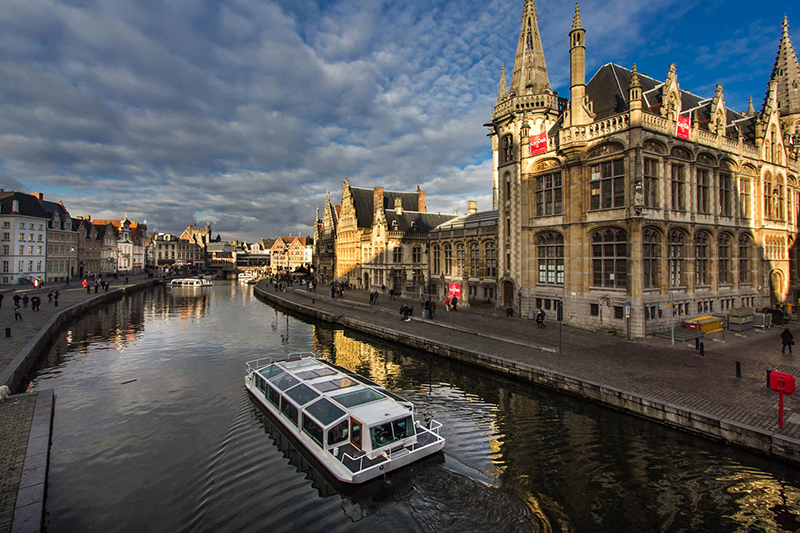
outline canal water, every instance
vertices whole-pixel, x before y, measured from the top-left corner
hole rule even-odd
[[[551,532],[671,532],[800,531],[800,473],[795,468],[697,438],[591,404],[357,334],[283,313],[254,297],[251,287],[225,283],[208,288],[156,289],[135,294],[66,326],[38,369],[29,390],[55,389],[56,401],[46,506],[46,530],[50,532],[317,532],[356,531]],[[419,415],[440,420],[447,443],[443,453],[357,488],[339,487],[316,469],[247,394],[243,381],[246,361],[265,356],[312,349],[414,401]]]

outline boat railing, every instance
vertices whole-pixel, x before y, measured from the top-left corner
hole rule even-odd
[[[284,355],[263,357],[255,360],[249,361],[246,363],[247,367],[247,372],[248,374],[256,370],[277,362],[299,359],[306,357],[312,357],[318,359],[322,358],[320,355],[314,352],[294,352]]]
[[[256,370],[272,364],[276,360],[272,357],[265,357],[254,360],[246,362],[247,368],[247,373],[249,374]]]

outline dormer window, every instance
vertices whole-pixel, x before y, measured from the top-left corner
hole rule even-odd
[[[397,229],[398,225],[398,222],[395,220],[391,222],[393,223],[391,224],[393,229]]]
[[[410,224],[410,225],[412,231],[416,231],[416,224],[413,220]]]

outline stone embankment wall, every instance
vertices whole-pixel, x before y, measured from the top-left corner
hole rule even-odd
[[[573,377],[534,366],[504,359],[498,356],[455,347],[439,342],[357,320],[345,315],[337,315],[284,299],[261,288],[259,283],[255,288],[256,295],[296,312],[323,321],[333,323],[380,338],[489,370],[517,378],[655,421],[681,430],[767,454],[800,465],[800,441],[771,432],[676,405],[663,402],[601,384]]]
[[[158,280],[149,280],[144,282],[119,288],[106,293],[99,294],[53,315],[50,319],[31,339],[20,351],[11,362],[0,374],[0,385],[7,385],[11,391],[16,391],[23,384],[29,380],[29,373],[64,323],[85,313],[90,310],[121,298],[125,295],[153,286]]]

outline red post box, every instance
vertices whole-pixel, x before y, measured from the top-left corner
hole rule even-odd
[[[795,391],[795,377],[789,374],[777,372],[772,372],[770,375],[770,381],[769,385],[772,390],[779,393],[779,429],[783,429],[783,394],[793,394]]]

